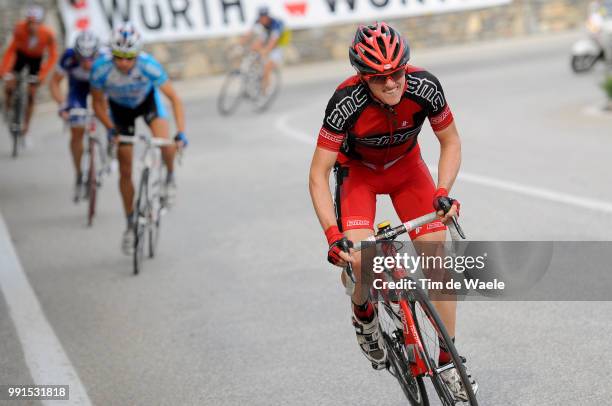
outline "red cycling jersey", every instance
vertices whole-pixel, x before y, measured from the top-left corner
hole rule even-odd
[[[417,139],[425,119],[428,119],[434,131],[441,131],[453,123],[453,115],[447,103],[440,83],[435,76],[423,69],[408,65],[406,69],[406,86],[400,102],[394,106],[383,105],[372,96],[367,85],[356,75],[349,78],[340,85],[328,103],[323,124],[318,135],[317,146],[338,153],[336,208],[339,224],[343,230],[359,228],[373,228],[375,212],[376,194],[389,194],[401,221],[407,221],[433,211],[432,204],[435,186],[430,174],[421,157]],[[412,237],[446,229],[442,222],[436,221],[411,233]]]

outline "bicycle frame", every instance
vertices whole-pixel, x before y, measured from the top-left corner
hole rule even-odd
[[[427,358],[422,355],[426,353],[408,301],[405,297],[410,291],[400,290],[399,294],[400,318],[403,328],[404,345],[406,349],[412,349],[412,356],[414,360],[410,365],[411,372],[414,377],[426,375],[432,376],[435,368]],[[410,220],[394,228],[389,227],[379,230],[377,234],[371,236],[363,241],[367,243],[374,243],[383,242],[383,250],[386,255],[394,255],[395,249],[393,242],[397,236],[411,231],[438,219],[437,213],[433,212],[416,219]],[[352,295],[355,287],[355,279],[350,264],[344,270],[348,277],[346,291],[347,295]],[[393,319],[398,317],[389,304],[389,289],[382,289],[381,292],[385,300],[384,305],[389,315]],[[464,237],[454,217],[453,226],[449,227],[452,240],[456,241]],[[393,277],[393,272],[399,270],[386,268],[384,274],[389,278]],[[359,251],[364,247],[363,242],[358,242],[354,244],[354,251]],[[439,374],[447,368],[443,367],[436,370]],[[449,364],[448,368],[453,366]]]
[[[92,226],[96,208],[96,199],[97,189],[100,183],[100,180],[104,172],[108,172],[108,159],[102,147],[102,143],[96,131],[96,123],[95,116],[92,112],[85,108],[74,108],[69,110],[69,122],[77,121],[75,127],[82,127],[84,130],[84,136],[88,143],[84,150],[89,161],[81,162],[82,172],[87,174],[85,185],[86,189],[85,195],[89,199],[87,218],[88,226]],[[100,168],[96,168],[96,143],[98,147],[100,163]]]

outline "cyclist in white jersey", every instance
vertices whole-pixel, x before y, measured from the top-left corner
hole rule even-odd
[[[113,138],[119,135],[133,136],[135,132],[135,119],[141,115],[149,127],[154,137],[169,138],[169,125],[166,112],[161,100],[159,91],[165,95],[171,103],[177,130],[175,140],[180,147],[186,147],[188,142],[184,133],[185,125],[183,106],[164,69],[153,57],[141,51],[142,44],[140,36],[131,23],[125,23],[113,32],[111,40],[111,55],[101,57],[96,60],[92,69],[90,79],[94,110],[98,118],[107,129]],[[127,221],[127,228],[123,235],[122,248],[125,255],[131,255],[133,250],[133,211],[134,189],[132,178],[132,144],[119,144],[117,153],[120,170],[120,189]],[[176,147],[162,147],[162,155],[167,169],[166,190],[168,202],[172,203],[176,193],[173,164]]]

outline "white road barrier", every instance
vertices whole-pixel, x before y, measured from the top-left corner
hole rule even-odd
[[[309,28],[353,22],[370,21],[458,11],[496,6],[510,3],[512,0],[422,0],[418,1],[380,0],[304,0],[264,1],[210,0],[188,1],[128,0],[59,0],[59,7],[67,34],[68,44],[75,36],[77,31],[84,29],[92,29],[101,36],[107,37],[112,24],[116,22],[130,20],[143,34],[143,39],[147,42],[168,41],[236,35],[249,29],[255,21],[258,7],[267,3],[272,15],[282,19],[289,29]]]

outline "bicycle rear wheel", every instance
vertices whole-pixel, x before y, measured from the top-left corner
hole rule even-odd
[[[411,406],[428,406],[429,403],[425,386],[422,377],[416,377],[411,373],[410,364],[410,360],[406,352],[403,335],[402,331],[397,328],[393,319],[392,311],[385,303],[378,306],[384,310],[378,312],[379,316],[379,326],[387,351],[387,355],[388,363],[387,368],[391,374],[396,378],[403,392]]]
[[[227,115],[232,114],[236,110],[244,96],[243,80],[240,70],[233,70],[227,74],[220,92],[217,103],[218,110],[221,115]]]
[[[417,285],[411,292],[412,298],[409,302],[421,341],[423,345],[424,354],[432,368],[433,372],[430,378],[440,400],[443,406],[453,406],[458,403],[473,406],[478,405],[470,380],[456,348],[438,314],[425,292]],[[442,377],[441,373],[452,368],[456,370],[461,384],[465,390],[467,397],[467,401],[456,400]],[[450,363],[439,365],[439,355],[441,346],[447,349],[451,357]]]
[[[146,235],[146,230],[149,226],[149,216],[148,187],[149,170],[146,167],[143,171],[140,181],[134,214],[134,241],[133,264],[133,272],[135,275],[139,274],[142,269],[142,264],[144,256],[144,251]]]

